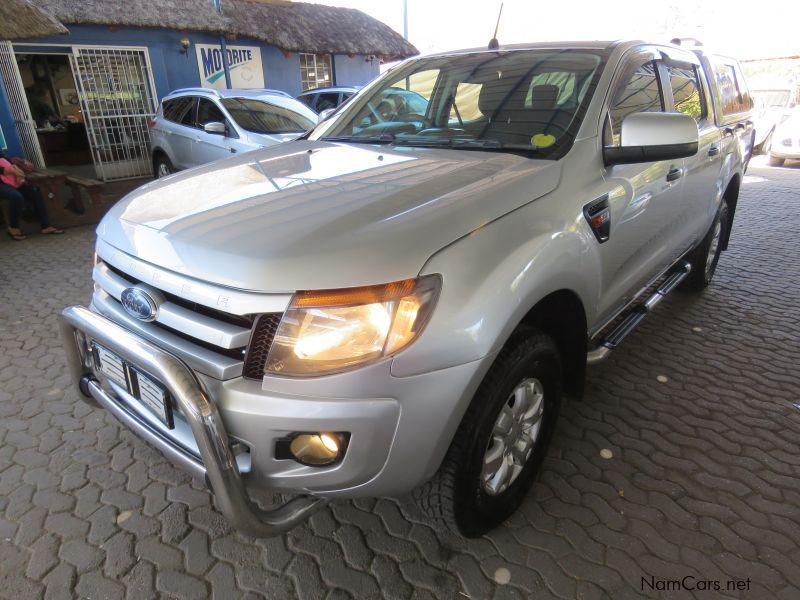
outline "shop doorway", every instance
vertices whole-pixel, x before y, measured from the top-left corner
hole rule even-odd
[[[65,54],[16,53],[15,57],[37,139],[45,165],[50,168],[85,177],[95,178],[96,174],[83,115],[80,109],[78,95],[69,56]]]
[[[111,181],[151,176],[149,124],[154,116],[157,104],[147,50],[143,48],[64,46],[52,47],[52,52],[15,50],[6,41],[0,49],[0,72],[10,96],[16,124],[27,155],[40,166],[58,170],[75,176]]]

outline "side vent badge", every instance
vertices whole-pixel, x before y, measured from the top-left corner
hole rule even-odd
[[[611,218],[611,212],[607,194],[586,205],[583,210],[586,219],[599,243],[604,243],[610,238]]]

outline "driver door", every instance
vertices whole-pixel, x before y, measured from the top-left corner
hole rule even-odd
[[[199,165],[228,157],[236,152],[235,139],[230,135],[236,135],[221,110],[212,100],[200,97],[198,106],[197,123],[198,128],[195,132],[195,142],[192,150],[193,164]],[[226,135],[206,133],[203,126],[212,122],[220,122],[227,125],[227,131]]]
[[[604,168],[602,174],[608,193],[607,201],[611,212],[610,237],[599,245],[602,274],[602,287],[598,307],[599,322],[604,322],[618,312],[648,283],[668,267],[673,259],[674,234],[680,219],[680,205],[685,167],[683,159],[612,165]],[[637,52],[626,61],[618,72],[609,99],[603,131],[604,146],[620,146],[620,132],[623,119],[636,112],[664,112],[667,105],[663,92],[661,56],[650,50]]]

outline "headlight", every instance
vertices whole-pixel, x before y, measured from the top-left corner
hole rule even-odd
[[[342,371],[395,354],[419,336],[428,320],[438,296],[441,280],[438,274],[376,286],[297,293],[282,318],[267,358],[266,371],[276,374],[295,376],[319,375]]]

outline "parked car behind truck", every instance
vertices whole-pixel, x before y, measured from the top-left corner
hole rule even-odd
[[[207,481],[221,511],[240,529],[257,536],[274,535],[298,524],[330,499],[411,493],[431,517],[467,536],[479,535],[506,519],[525,497],[545,455],[564,395],[581,396],[587,364],[601,363],[676,286],[697,293],[709,285],[729,239],[744,168],[752,143],[749,98],[735,62],[675,46],[635,42],[537,44],[440,54],[405,61],[362,90],[341,111],[298,140],[223,161],[140,188],[113,207],[98,227],[94,294],[88,307],[69,306],[60,317],[64,341],[81,397],[105,409],[187,471]],[[401,88],[425,99],[416,110],[369,119],[388,91]],[[248,490],[257,488],[300,494],[280,508],[265,512],[250,501]]]
[[[228,157],[233,154],[270,146],[296,138],[317,123],[317,114],[285,93],[275,90],[217,90],[205,88],[185,88],[171,93],[163,99],[155,117],[150,124],[153,168],[156,177],[163,177],[177,171]]]

